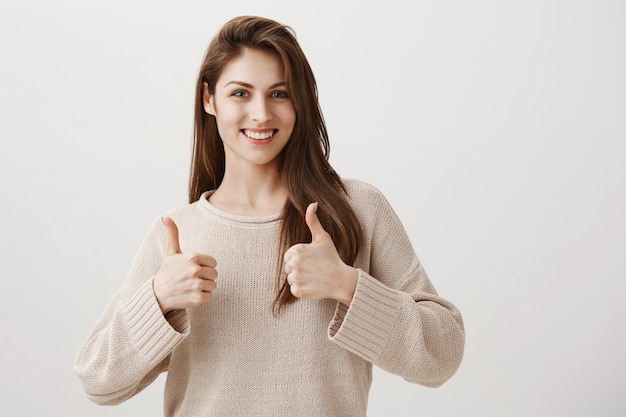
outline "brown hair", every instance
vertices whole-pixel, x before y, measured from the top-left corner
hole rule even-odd
[[[362,232],[355,214],[347,200],[347,192],[338,174],[333,170],[328,161],[330,148],[327,131],[318,101],[316,81],[306,58],[290,28],[270,19],[251,16],[243,16],[232,19],[225,24],[211,42],[203,60],[196,87],[194,139],[189,188],[189,202],[197,201],[204,191],[218,189],[224,175],[225,159],[223,144],[218,132],[215,117],[205,112],[203,100],[203,83],[207,83],[209,92],[214,95],[216,82],[225,66],[234,58],[240,56],[245,48],[264,50],[273,53],[281,60],[285,73],[285,82],[296,113],[296,120],[292,135],[280,155],[280,171],[288,197],[282,212],[282,221],[278,265],[282,266],[282,259],[285,249],[296,243],[310,242],[312,236],[303,218],[308,204],[315,201],[319,203],[318,216],[322,225],[332,238],[343,261],[350,265],[354,262],[360,247]],[[297,299],[290,292],[284,274],[280,271],[277,280],[277,295],[272,307],[275,314],[285,305]]]

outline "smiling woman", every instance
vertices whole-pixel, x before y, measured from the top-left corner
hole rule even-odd
[[[401,223],[383,195],[374,187],[362,181],[341,178],[328,162],[329,139],[318,103],[316,81],[307,61],[290,29],[274,21],[258,17],[237,17],[226,24],[210,44],[197,80],[194,143],[188,203],[152,223],[125,281],[84,343],[74,366],[89,398],[99,404],[118,404],[137,394],[166,371],[165,416],[365,416],[374,365],[416,383],[433,387],[441,385],[457,371],[465,348],[462,316],[453,304],[438,295],[419,261]]]
[[[225,178],[235,178],[247,172],[252,176],[245,181],[267,181],[267,176],[257,171],[272,172],[276,177],[276,181],[280,183],[278,156],[290,139],[295,122],[295,109],[286,91],[285,72],[279,58],[274,54],[260,50],[244,48],[240,56],[227,63],[217,81],[213,92],[209,91],[208,82],[203,82],[203,99],[206,113],[215,117],[219,134],[223,142],[227,162],[226,167]],[[237,202],[230,203],[225,199],[238,196],[232,193],[222,197],[225,193],[219,189],[210,198],[215,202],[222,200],[218,205],[240,206]],[[239,175],[227,175],[231,170]]]

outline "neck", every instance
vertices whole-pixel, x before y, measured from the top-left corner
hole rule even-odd
[[[227,166],[222,182],[216,191],[210,196],[209,201],[215,206],[225,211],[235,214],[247,216],[262,216],[280,213],[284,206],[287,194],[277,167],[250,167],[244,170],[238,169],[235,175]]]

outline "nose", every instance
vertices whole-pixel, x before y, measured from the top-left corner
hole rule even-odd
[[[250,103],[249,115],[254,122],[264,123],[268,121],[272,118],[271,110],[269,106],[264,97],[258,97]]]

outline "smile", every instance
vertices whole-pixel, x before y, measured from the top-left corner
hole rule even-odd
[[[241,131],[248,137],[252,139],[258,140],[262,140],[271,138],[275,132],[275,129],[260,132],[244,129]]]

